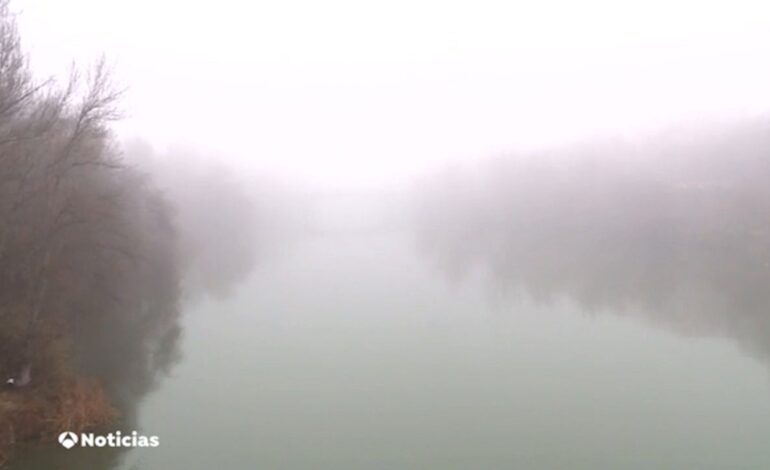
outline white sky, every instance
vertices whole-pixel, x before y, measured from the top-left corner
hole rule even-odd
[[[380,186],[402,181],[409,175],[447,160],[474,158],[527,147],[556,144],[589,135],[626,132],[684,120],[770,111],[770,8],[761,1],[598,1],[456,2],[425,0],[374,2],[333,0],[217,1],[12,0],[12,7],[19,12],[24,45],[41,75],[62,73],[73,59],[85,65],[103,53],[115,67],[118,81],[129,88],[123,105],[129,117],[119,126],[122,136],[141,136],[161,149],[170,146],[192,147],[253,170],[265,168],[326,186]]]

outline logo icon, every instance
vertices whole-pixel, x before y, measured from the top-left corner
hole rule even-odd
[[[78,437],[75,433],[71,432],[63,432],[58,436],[58,441],[65,449],[70,449],[76,445],[78,441]]]

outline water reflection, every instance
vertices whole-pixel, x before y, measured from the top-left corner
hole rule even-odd
[[[770,164],[768,135],[761,126],[745,126],[716,136],[687,135],[644,146],[621,145],[589,146],[541,155],[506,159],[476,167],[471,175],[468,168],[450,170],[427,181],[415,199],[416,224],[422,251],[451,279],[458,282],[473,269],[480,269],[496,287],[523,292],[544,303],[565,296],[588,311],[637,316],[682,334],[728,337],[738,343],[743,350],[766,361],[770,360],[770,191],[760,180]]]

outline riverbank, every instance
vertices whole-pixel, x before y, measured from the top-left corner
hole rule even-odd
[[[55,440],[59,433],[66,431],[80,432],[108,424],[118,416],[118,412],[110,403],[100,383],[94,379],[78,377],[64,380],[54,386],[40,387],[32,387],[22,390],[9,390],[0,392],[0,469],[10,460],[14,445],[24,442],[50,442]]]

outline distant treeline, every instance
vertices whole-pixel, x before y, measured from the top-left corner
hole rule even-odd
[[[186,298],[208,295],[219,297],[227,296],[232,289],[257,263],[291,245],[289,242],[308,229],[311,219],[306,195],[284,183],[262,176],[250,176],[248,185],[229,167],[209,157],[202,156],[193,150],[170,150],[159,152],[141,140],[132,140],[123,145],[125,161],[151,175],[154,183],[172,203],[174,219],[178,228],[178,245],[184,255],[181,261],[183,274],[183,293]]]
[[[191,195],[198,194],[196,211],[191,211],[173,192],[162,190],[161,178],[124,156],[109,126],[116,119],[120,94],[113,86],[103,61],[84,73],[73,72],[67,82],[37,81],[30,71],[7,0],[0,0],[0,380],[0,467],[13,443],[51,439],[63,430],[76,431],[106,424],[117,418],[130,424],[137,400],[151,388],[159,374],[168,369],[178,357],[179,305],[182,288],[197,283],[218,293],[244,276],[254,263],[257,229],[249,197],[225,171],[192,174],[184,166],[177,168],[172,178]]]
[[[509,155],[475,164],[459,165],[424,179],[412,195],[414,223],[423,252],[455,282],[475,271],[502,291],[524,293],[541,302],[569,299],[588,311],[638,315],[682,333],[731,337],[749,352],[770,360],[770,189],[770,120],[756,120],[737,123],[676,129],[643,139],[587,143],[545,151]]]

